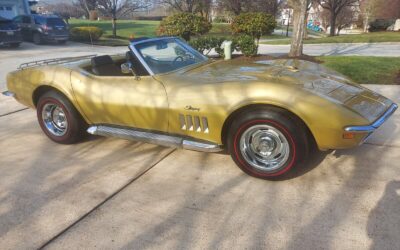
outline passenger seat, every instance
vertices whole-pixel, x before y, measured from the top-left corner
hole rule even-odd
[[[98,56],[94,57],[91,59],[92,71],[95,75],[102,76],[121,76],[123,75],[120,68],[117,67],[112,59],[109,55],[105,55],[103,56]]]

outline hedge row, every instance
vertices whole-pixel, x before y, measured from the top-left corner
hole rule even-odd
[[[241,36],[230,37],[232,38],[218,37],[213,37],[207,36],[198,38],[189,42],[191,46],[200,52],[206,55],[210,53],[213,48],[219,56],[224,57],[224,48],[221,48],[222,44],[226,39],[232,41],[231,52],[235,51],[242,52],[243,55],[250,57],[257,55],[258,50],[258,46],[255,41],[254,37],[247,35],[239,35]]]
[[[97,27],[91,26],[83,26],[81,27],[75,27],[70,30],[70,34],[71,40],[78,41],[82,41],[86,42],[95,41],[99,40],[99,39],[103,34],[103,30]]]

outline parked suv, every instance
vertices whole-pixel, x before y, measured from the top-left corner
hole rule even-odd
[[[19,27],[11,20],[10,20],[0,17],[0,46],[7,45],[11,47],[19,47],[20,43],[22,42],[21,31]]]
[[[14,20],[19,26],[21,29],[22,35],[24,40],[32,41],[36,44],[41,44],[45,42],[55,42],[63,44],[69,39],[69,33],[68,26],[60,17],[53,15],[39,15],[36,14],[32,15],[23,15],[15,17]]]

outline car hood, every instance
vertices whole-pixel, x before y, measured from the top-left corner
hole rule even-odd
[[[359,114],[372,123],[382,115],[390,106],[394,102],[376,93],[353,82],[337,72],[330,70],[319,64],[307,61],[290,59],[268,60],[251,61],[245,60],[216,61],[190,70],[183,73],[181,77],[195,79],[194,84],[204,83],[205,84],[214,83],[241,82],[244,84],[252,82],[260,82],[291,85],[294,87],[292,91],[298,91],[298,88],[322,97],[345,107]]]

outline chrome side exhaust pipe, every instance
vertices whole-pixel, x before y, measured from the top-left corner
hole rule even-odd
[[[115,137],[123,139],[138,141],[168,147],[179,148],[196,151],[205,152],[219,152],[223,150],[219,145],[209,142],[202,141],[198,140],[191,140],[184,138],[176,136],[172,136],[158,133],[142,131],[134,129],[128,128],[124,128],[102,125],[95,125],[88,128],[87,131],[89,134],[102,136],[109,137]]]

